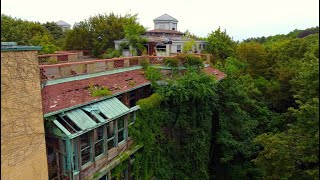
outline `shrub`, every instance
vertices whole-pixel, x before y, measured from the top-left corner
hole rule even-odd
[[[189,55],[186,55],[186,65],[189,66],[198,68],[202,68],[204,67],[203,60],[199,57],[195,56],[191,54],[187,54]]]
[[[152,81],[156,81],[161,79],[162,77],[162,75],[159,69],[154,67],[150,67],[149,65],[145,71],[145,75],[148,80]]]
[[[89,84],[89,88],[88,88],[91,95],[92,96],[96,97],[101,96],[108,96],[112,94],[110,90],[106,87],[101,86],[103,87],[98,86],[90,85]]]
[[[140,66],[144,67],[143,68],[143,69],[147,69],[150,64],[150,63],[148,59],[142,59],[140,62]]]
[[[110,48],[106,50],[106,51],[102,56],[102,58],[107,59],[113,58],[116,57],[120,57],[122,55],[120,51],[121,50],[117,50]]]
[[[179,59],[175,58],[164,58],[163,60],[164,64],[173,68],[177,68],[178,67],[180,62]]]
[[[47,58],[49,59],[45,62],[47,62],[51,64],[57,64],[58,62],[59,61],[55,58]]]
[[[178,54],[174,57],[179,60],[181,64],[184,64],[186,62],[186,58],[187,54],[181,53]]]
[[[129,58],[130,65],[138,65],[139,59],[137,58],[131,58],[130,60]]]

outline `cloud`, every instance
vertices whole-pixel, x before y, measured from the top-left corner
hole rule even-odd
[[[38,21],[42,23],[49,21],[57,21],[62,20],[71,24],[81,21],[95,15],[113,12],[120,15],[131,14],[138,14],[139,22],[146,27],[153,29],[153,19],[165,13],[169,14],[179,20],[178,26],[178,30],[182,31],[189,30],[193,33],[203,37],[220,26],[222,29],[226,29],[228,34],[238,40],[254,36],[271,35],[282,33],[287,33],[297,28],[302,29],[319,25],[319,0],[241,0],[218,0],[163,0],[159,1],[141,0],[134,1],[130,0],[94,0],[90,1],[84,0],[57,0],[53,1],[35,0],[24,1],[16,0],[1,0],[1,10],[3,14],[32,21]]]

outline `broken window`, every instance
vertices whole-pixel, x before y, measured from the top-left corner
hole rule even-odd
[[[118,127],[118,143],[120,143],[124,141],[125,139],[124,135],[125,136],[124,120],[124,117],[120,117],[117,121]]]
[[[81,129],[76,125],[74,123],[68,116],[57,116],[57,121],[62,125],[71,133],[75,133],[79,131],[81,131]]]
[[[114,122],[112,121],[108,123],[107,126],[107,142],[108,150],[114,147],[115,147],[115,140],[114,135],[115,137],[114,132]]]
[[[95,144],[95,157],[99,156],[99,155],[103,154],[104,150],[103,145],[104,140],[103,137],[103,130],[104,126],[101,126],[97,128],[96,133],[97,133]]]
[[[90,151],[91,147],[90,140],[90,133],[86,133],[82,135],[81,134],[80,139],[81,155],[82,165],[86,164],[86,163],[90,162]]]

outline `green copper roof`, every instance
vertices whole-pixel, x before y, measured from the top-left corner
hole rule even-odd
[[[42,47],[40,46],[21,46],[16,44],[18,43],[14,42],[1,42],[1,51],[27,51],[25,50],[33,51],[37,50],[37,51],[42,49]]]
[[[114,119],[118,118],[127,114],[131,112],[139,109],[139,106],[135,106],[130,109],[121,102],[117,98],[113,97],[113,98],[98,102],[82,107],[52,116],[46,119],[52,119],[54,124],[64,133],[67,137],[72,138],[79,136],[87,131],[98,127]],[[57,118],[61,119],[63,123],[60,123]],[[103,118],[104,115],[107,119]],[[60,136],[62,135],[56,134]]]

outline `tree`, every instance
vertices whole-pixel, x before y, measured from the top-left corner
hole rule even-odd
[[[71,30],[66,32],[66,37],[64,47],[67,50],[91,50],[93,45],[92,44],[92,35],[90,31],[90,26],[88,22],[86,21],[82,22],[80,22],[79,26],[75,27]]]
[[[54,22],[47,22],[43,24],[42,24],[50,33],[53,37],[56,40],[62,38],[63,32],[61,27],[59,26]]]
[[[208,35],[207,40],[208,42],[206,46],[206,51],[212,54],[213,54],[214,58],[218,60],[223,60],[227,58],[228,57],[234,56],[235,49],[236,43],[232,40],[230,36],[227,35],[226,31],[221,31],[219,26],[219,28],[210,34]]]
[[[270,65],[268,64],[267,57],[267,52],[264,47],[264,46],[258,43],[254,42],[251,42],[247,43],[241,43],[237,46],[236,50],[236,54],[240,61],[241,60],[248,62],[248,66],[247,70],[250,75],[255,76],[259,76],[268,77],[268,72]]]
[[[194,47],[196,44],[195,40],[194,39],[190,39],[190,40],[184,43],[182,51],[185,53],[189,53],[193,51]]]
[[[133,48],[138,51],[137,54],[140,55],[141,55],[142,51],[146,50],[145,49],[144,45],[147,41],[146,39],[141,37],[145,32],[146,30],[145,28],[136,22],[135,23],[136,19],[132,18],[130,22],[124,26],[125,39],[128,40],[129,45]]]

